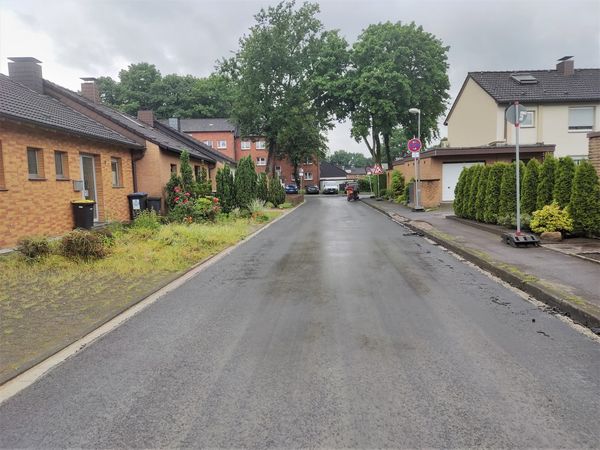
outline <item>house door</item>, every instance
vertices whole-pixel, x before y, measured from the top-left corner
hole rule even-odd
[[[463,169],[478,164],[483,164],[479,162],[463,162],[461,163],[443,163],[442,174],[442,201],[454,201],[454,191],[460,175]]]
[[[96,187],[95,164],[94,157],[89,155],[81,155],[81,176],[83,181],[84,187],[82,194],[84,199],[93,200],[97,203],[94,206],[94,220],[98,222],[98,214],[97,191]]]

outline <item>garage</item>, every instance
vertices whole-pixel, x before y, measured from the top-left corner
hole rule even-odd
[[[443,163],[442,170],[442,202],[450,202],[454,200],[454,191],[460,175],[463,169],[479,164],[483,164],[483,162],[460,162],[456,163]]]

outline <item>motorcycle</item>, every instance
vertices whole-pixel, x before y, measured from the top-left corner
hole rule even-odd
[[[347,201],[355,201],[359,200],[359,198],[358,191],[352,186],[347,186],[346,191],[347,197]]]

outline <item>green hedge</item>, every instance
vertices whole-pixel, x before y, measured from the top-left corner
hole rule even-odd
[[[482,168],[478,183],[476,196],[475,207],[475,220],[484,222],[484,216],[486,205],[486,195],[488,179],[490,178],[490,174],[493,166],[487,165]]]
[[[523,213],[531,215],[537,208],[537,189],[540,173],[540,165],[537,159],[533,158],[527,163],[525,172],[522,176],[523,180],[521,195],[521,206]]]
[[[589,235],[594,234],[600,234],[600,186],[598,176],[593,166],[588,161],[583,161],[576,167],[569,207],[575,231],[584,232]]]
[[[500,198],[501,184],[504,172],[508,167],[508,165],[504,163],[497,163],[492,165],[486,187],[484,217],[484,221],[488,223],[497,223],[500,204]]]
[[[573,181],[576,169],[574,161],[569,157],[561,157],[557,162],[555,182],[553,192],[554,201],[562,208],[567,207],[570,202],[572,191]]]
[[[556,167],[556,159],[550,155],[546,155],[542,164],[540,172],[540,177],[537,190],[537,209],[542,209],[544,206],[552,203],[554,194],[554,187]]]

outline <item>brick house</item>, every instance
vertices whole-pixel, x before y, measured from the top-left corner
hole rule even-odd
[[[590,162],[595,168],[600,178],[600,132],[594,132],[587,135],[588,139],[588,158]]]
[[[226,165],[235,166],[235,160],[223,153],[217,151],[180,131],[167,126],[156,120],[152,111],[140,110],[136,118],[101,103],[94,78],[82,78],[81,95],[44,79],[44,87],[47,92],[61,102],[112,129],[134,141],[144,148],[142,155],[133,161],[133,166],[136,191],[146,192],[150,196],[162,198],[164,211],[164,187],[173,172],[180,172],[180,153],[186,149],[190,155],[190,162],[196,175],[202,172],[202,168],[206,170],[212,182],[213,190],[216,190],[216,173],[218,168]]]
[[[224,118],[192,119],[183,119],[173,118],[162,122],[193,137],[223,155],[234,159],[237,163],[242,157],[250,156],[255,163],[257,172],[265,172],[268,154],[266,139],[260,136],[240,136],[239,130],[231,120]],[[306,159],[298,168],[303,170],[304,176],[302,180],[303,186],[314,185],[319,185],[320,179],[320,170],[318,161],[315,157]],[[284,184],[295,183],[293,166],[288,160],[276,160],[274,165],[276,173]]]
[[[47,95],[38,60],[32,58],[10,58],[9,77],[0,73],[0,248],[12,247],[23,237],[35,235],[58,236],[74,228],[71,201],[84,198],[96,200],[95,220],[100,222],[108,220],[129,220],[128,195],[134,189],[132,161],[142,154],[143,147],[133,140],[95,121]]]

